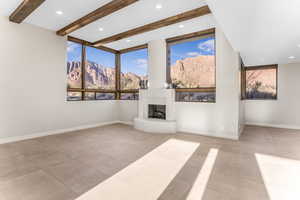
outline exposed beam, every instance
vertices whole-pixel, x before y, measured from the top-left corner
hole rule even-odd
[[[171,43],[179,41],[186,40],[197,37],[206,36],[204,35],[214,34],[215,32],[215,28],[210,28],[212,29],[209,29],[201,31],[191,33],[183,35],[170,38],[166,39],[167,44],[168,43]]]
[[[119,51],[121,54],[133,51],[144,49],[148,47],[148,44],[144,44],[142,45],[136,46],[120,50]]]
[[[109,15],[117,11],[134,3],[138,1],[139,0],[114,0],[110,2],[92,12],[81,18],[77,20],[63,28],[57,31],[57,35],[64,36],[70,33],[87,25],[99,19]]]
[[[102,46],[97,46],[97,47],[92,45],[92,43],[84,40],[80,39],[70,36],[68,36],[68,40],[73,42],[82,44],[88,46],[102,50],[107,51],[113,53],[118,53],[120,52],[116,50],[108,47]]]
[[[208,6],[204,6],[199,8],[177,15],[164,19],[155,22],[136,28],[105,38],[100,40],[93,43],[94,46],[102,45],[108,43],[116,41],[133,36],[139,34],[147,32],[167,26],[184,21],[188,20],[205,15],[211,13],[211,12]]]
[[[11,22],[20,23],[27,17],[42,4],[46,0],[24,0],[17,8],[9,17],[9,19]]]

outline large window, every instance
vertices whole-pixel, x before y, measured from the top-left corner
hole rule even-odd
[[[118,51],[105,47],[93,47],[91,43],[72,37],[68,37],[67,54],[67,101],[80,101],[103,100],[138,100],[138,90],[140,89],[140,85],[145,85],[145,83],[148,79],[148,71],[147,62],[148,58],[147,45],[142,45]]]
[[[203,35],[195,36],[191,38],[186,38],[186,36],[182,36],[182,38],[176,38],[176,40],[168,39],[168,53],[169,75],[168,80],[176,89],[176,101],[201,102],[215,102],[215,72],[216,68],[215,61],[215,39],[214,30],[213,32]]]
[[[243,70],[242,76],[242,80],[245,82],[241,85],[245,84],[244,88],[243,95],[245,99],[253,100],[258,99],[273,100],[277,99],[277,65],[273,65],[271,66],[246,67]]]
[[[67,49],[67,80],[68,88],[81,88],[82,84],[82,74],[81,76],[82,70],[81,66],[82,60],[82,45],[80,44],[69,41],[68,40]]]
[[[67,101],[94,100],[112,100],[116,99],[117,95],[116,84],[116,56],[115,52],[111,49],[112,52],[92,47],[87,42],[76,39],[69,37],[67,48]]]
[[[148,70],[148,64],[147,66],[148,60],[148,56],[147,49],[139,49],[141,50],[137,50],[121,54],[121,90],[136,90],[140,88],[140,81],[149,79],[148,78],[147,74]]]
[[[105,51],[91,47],[86,47],[86,54],[85,75],[85,88],[90,89],[100,89],[115,90],[116,88],[116,83],[115,79],[116,75],[115,58],[115,54],[110,52]]]

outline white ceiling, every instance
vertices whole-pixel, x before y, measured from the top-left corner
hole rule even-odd
[[[204,30],[215,27],[215,21],[212,15],[211,14],[209,15],[203,16],[177,24],[176,24],[162,28],[152,31],[141,34],[128,38],[107,44],[108,47],[116,49],[122,49],[147,43],[153,40],[164,39],[181,35],[198,31]],[[179,25],[184,25],[184,28],[179,28]],[[127,41],[129,38],[130,42],[128,43]]]
[[[214,0],[207,0],[208,4],[213,12],[214,16],[220,25],[228,39],[234,48],[241,53],[241,55],[246,65],[254,65],[280,63],[300,62],[300,48],[297,46],[300,45],[300,28],[299,24],[300,16],[300,0]],[[295,56],[297,59],[289,59],[290,56]]]
[[[108,16],[88,25],[84,28],[74,32],[70,35],[88,40],[94,42],[100,39],[138,27],[153,22],[172,16],[206,5],[200,0],[141,0],[137,2]],[[162,9],[158,10],[154,7],[159,2],[163,7]],[[99,32],[99,27],[103,27],[105,31]]]
[[[70,34],[72,36],[92,42],[144,25],[156,21],[185,12],[206,5],[205,0],[139,0],[139,1],[116,12],[84,27]],[[46,0],[42,5],[33,12],[30,16],[26,18],[25,22],[31,24],[36,25],[51,30],[56,31],[107,3],[112,0],[72,0],[72,5],[70,8],[70,0]],[[185,27],[180,29],[177,24],[139,35],[130,38],[131,42],[126,42],[127,39],[107,44],[106,46],[116,49],[122,49],[146,43],[154,39],[162,39],[202,30],[212,27],[215,23],[212,15],[201,18],[201,17],[181,23],[179,25],[185,25]],[[0,13],[2,15],[10,15],[13,11],[23,0],[1,0],[0,7],[3,8]],[[156,4],[161,4],[163,9],[156,9]],[[62,11],[64,15],[57,15],[55,11]],[[104,29],[103,31],[99,31],[100,27]]]
[[[155,39],[162,39],[202,30],[215,26],[215,18],[234,48],[239,51],[246,65],[253,65],[279,63],[300,62],[300,28],[299,24],[300,14],[299,10],[300,6],[300,0],[291,0],[287,1],[281,0],[207,0],[208,4],[215,16],[209,15],[197,18],[181,23],[185,28],[179,28],[177,24],[128,38],[132,41],[128,42],[125,39],[105,45],[115,49],[121,49],[146,43]],[[92,42],[140,26],[171,16],[205,5],[205,0],[142,0],[86,26],[72,33],[72,36]],[[55,31],[111,1],[112,0],[72,0],[72,6],[70,6],[70,0],[46,0],[38,9],[25,20],[25,22]],[[9,16],[13,11],[23,0],[0,0],[0,15]],[[160,10],[155,9],[155,5],[159,3],[164,7]],[[63,11],[63,15],[56,15],[57,10]],[[290,56],[295,56],[297,59],[289,59]],[[100,27],[105,30],[101,32],[98,30]]]

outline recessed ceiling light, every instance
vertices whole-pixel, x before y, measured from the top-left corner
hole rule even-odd
[[[300,44],[296,45],[300,48]]]
[[[179,24],[179,28],[184,28],[184,25],[181,24],[180,26]]]
[[[131,42],[131,40],[129,39],[127,39],[126,42]]]
[[[155,8],[156,6],[156,9],[160,10],[158,9],[162,9],[162,4],[156,4]]]
[[[56,11],[57,16],[58,15],[62,15],[64,13],[61,11]]]
[[[97,30],[101,31],[105,30],[101,27]]]
[[[295,59],[297,57],[294,56],[290,56],[287,58],[291,59]]]

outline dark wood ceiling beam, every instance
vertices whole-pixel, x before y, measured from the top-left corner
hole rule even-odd
[[[142,44],[144,45],[140,45],[124,49],[118,51],[122,54],[125,53],[127,53],[133,51],[135,51],[148,48],[148,44]]]
[[[105,44],[120,40],[126,38],[136,35],[151,31],[157,29],[174,24],[184,21],[188,20],[205,15],[209,14],[211,12],[208,6],[204,6],[199,8],[174,16],[161,20],[130,30],[111,36],[100,40],[93,43],[94,46],[102,45]]]
[[[132,4],[138,1],[139,0],[114,0],[110,2],[101,7],[85,16],[77,20],[63,28],[57,31],[57,35],[64,36],[70,33],[87,25],[99,19],[109,15],[115,12]]]
[[[213,28],[209,29],[200,31],[187,34],[179,36],[177,36],[170,38],[166,39],[166,42],[169,43],[185,40],[187,40],[192,38],[204,36],[210,34],[214,34],[215,32],[215,28]]]
[[[80,39],[70,36],[68,36],[68,41],[70,41],[81,44],[87,46],[95,48],[106,51],[113,53],[118,53],[120,52],[116,50],[108,47],[102,46],[98,46],[96,47],[91,44],[93,43]]]
[[[20,23],[24,21],[25,19],[26,18],[35,10],[43,3],[46,1],[44,0],[24,0],[17,8],[9,17],[9,19],[11,22]]]

